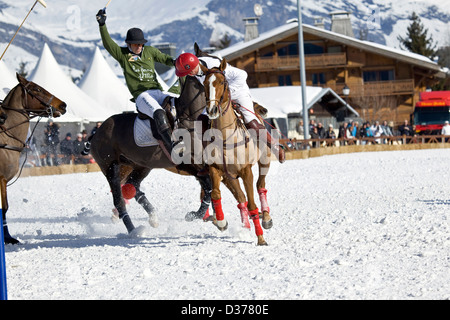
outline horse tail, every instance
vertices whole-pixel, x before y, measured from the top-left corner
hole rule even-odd
[[[81,150],[81,155],[85,155],[83,156],[89,155],[91,146],[91,142],[90,142],[92,138],[94,135],[93,133],[88,139],[88,140],[85,144],[84,150],[82,152]]]

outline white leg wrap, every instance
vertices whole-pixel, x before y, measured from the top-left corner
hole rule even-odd
[[[217,221],[217,225],[218,227],[223,228],[227,225],[227,223],[226,219],[222,219],[224,220]]]

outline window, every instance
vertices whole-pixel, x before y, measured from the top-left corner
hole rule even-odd
[[[323,54],[324,52],[324,48],[318,45],[311,43],[305,42],[304,45],[304,53],[307,54]]]
[[[298,55],[298,47],[297,43],[292,43],[288,45],[280,48],[277,50],[278,54],[278,56],[294,56]]]
[[[389,81],[394,80],[394,71],[392,70],[379,70],[375,71],[365,71],[363,72],[363,76],[364,82],[383,81]]]
[[[280,75],[278,78],[279,87],[280,86],[292,86],[292,80],[290,75]]]
[[[323,73],[313,73],[312,76],[312,84],[315,85],[321,85],[326,83],[325,78],[325,74]]]

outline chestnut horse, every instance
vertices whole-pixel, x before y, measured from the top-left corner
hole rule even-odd
[[[206,160],[209,166],[213,189],[211,194],[215,215],[214,224],[221,230],[225,230],[228,225],[222,209],[220,186],[221,180],[231,190],[238,203],[244,225],[248,216],[252,219],[258,240],[257,245],[266,245],[259,219],[259,211],[254,198],[253,176],[252,167],[258,160],[258,153],[255,139],[251,138],[248,132],[233,110],[228,84],[224,74],[227,64],[224,58],[218,68],[208,69],[201,64],[200,65],[205,76],[204,84],[206,97],[206,112],[212,123],[212,131],[213,141],[206,149]],[[241,190],[239,178],[243,181],[246,194]],[[260,151],[268,148],[262,147]]]
[[[265,179],[268,173],[270,166],[271,149],[267,148],[265,153],[260,153],[260,157],[258,160],[258,168],[259,172],[258,177],[256,184],[257,191],[260,199],[261,209],[260,217],[262,218],[262,225],[264,229],[269,229],[273,226],[273,222],[270,213],[270,208],[268,204],[267,195],[267,191],[266,186]],[[253,108],[254,113],[261,123],[263,123],[263,119],[267,116],[268,110],[262,106],[255,102],[253,102]],[[214,58],[220,61],[223,60],[218,57],[207,53],[201,50],[197,43],[194,43],[195,56],[200,57],[207,57]],[[247,218],[243,225],[249,228],[249,223]],[[210,218],[211,221],[214,218]]]
[[[15,239],[10,235],[6,221],[6,212],[8,211],[7,190],[7,183],[19,172],[19,161],[20,155],[27,143],[27,137],[30,119],[36,117],[58,117],[66,113],[66,104],[38,85],[17,74],[19,84],[10,91],[0,106],[0,181],[3,217],[3,226],[5,243],[12,244],[17,244],[19,241]]]

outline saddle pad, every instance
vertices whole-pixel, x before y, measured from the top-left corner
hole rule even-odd
[[[144,147],[155,146],[159,145],[159,143],[157,139],[153,136],[151,128],[150,122],[148,119],[144,120],[139,119],[137,116],[135,121],[134,128],[134,137],[136,145],[140,147]]]

